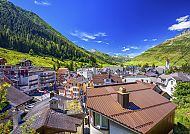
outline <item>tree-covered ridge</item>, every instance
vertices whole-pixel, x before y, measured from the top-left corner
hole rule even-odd
[[[140,64],[143,65],[146,63],[148,63],[150,65],[155,64],[156,66],[161,65],[165,65],[166,59],[169,59],[171,63],[171,66],[180,66],[187,63],[190,64],[189,59],[190,61],[190,31],[186,31],[181,34],[173,38],[166,41],[161,44],[154,47],[146,51],[140,55],[136,57],[126,64],[132,64],[136,65]]]
[[[71,42],[70,41],[55,30],[38,16],[35,14],[31,12],[22,9],[16,6],[9,2],[5,1],[0,1],[0,47],[6,48],[8,49],[12,49],[20,52],[27,53],[32,50],[36,55],[47,55],[55,57],[62,61],[66,59],[88,63],[95,64],[100,62],[101,63],[107,63],[107,61],[103,61],[95,56],[91,53],[77,46]],[[109,63],[114,63],[114,61],[109,61]]]

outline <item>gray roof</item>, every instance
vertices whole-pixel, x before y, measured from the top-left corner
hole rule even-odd
[[[189,74],[178,72],[180,73],[175,73],[172,75],[174,79],[178,80],[177,81],[190,82],[190,75],[187,75]]]
[[[40,102],[30,111],[28,113],[24,118],[24,120],[27,120],[33,118],[32,122],[30,123],[32,124],[31,128],[38,131],[39,132],[43,129],[45,128],[46,130],[44,131],[50,131],[47,129],[51,129],[51,131],[58,132],[76,132],[77,130],[77,128],[76,127],[80,125],[83,121],[83,112],[79,113],[76,114],[76,117],[73,113],[72,115],[67,114],[62,110],[54,110],[50,108],[49,103],[50,99],[49,98]],[[59,101],[59,104],[62,105],[64,101],[71,100],[71,99],[65,97],[59,96],[57,96]],[[20,134],[21,129],[20,129],[19,125],[13,132],[13,134]],[[79,118],[78,114],[81,114],[80,118]]]
[[[7,89],[7,98],[10,104],[16,107],[25,103],[33,99],[33,98],[27,95],[19,90],[12,86],[8,88]]]
[[[168,79],[172,77],[173,78],[178,81],[186,82],[190,82],[190,75],[185,73],[179,72],[175,73],[174,73],[167,75],[164,74],[159,76],[161,79]]]

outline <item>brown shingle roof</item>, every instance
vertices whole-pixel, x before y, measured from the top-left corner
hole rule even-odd
[[[107,74],[96,74],[98,75],[94,75],[92,78],[94,84],[104,84],[104,79],[108,79],[109,77],[109,75]],[[112,81],[115,83],[122,83],[122,79],[117,75],[113,74],[111,76]]]
[[[130,83],[128,84],[122,84],[124,85],[119,84],[106,86],[102,86],[97,88],[91,89],[88,90],[87,95],[87,107],[106,116],[111,119],[132,129],[141,133],[145,133],[147,132],[168,114],[173,111],[176,107],[176,105],[172,103],[165,98],[160,95],[153,90],[149,90],[151,89],[151,87],[145,84],[141,83]],[[125,88],[130,94],[129,95],[129,101],[139,107],[141,108],[137,110],[124,109],[121,106],[117,101],[117,91],[121,86]]]

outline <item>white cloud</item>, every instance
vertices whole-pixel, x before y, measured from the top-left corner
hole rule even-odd
[[[100,32],[94,34],[85,32],[81,32],[77,30],[75,30],[75,31],[70,33],[71,35],[76,37],[80,38],[80,39],[85,41],[94,40],[98,37],[102,37],[107,36],[106,33]],[[97,41],[97,43],[102,43],[99,41]]]
[[[168,30],[173,31],[179,31],[190,28],[190,24],[189,15],[188,15],[181,17],[175,20],[179,23],[175,24],[174,24],[168,28]]]
[[[95,41],[98,43],[102,43],[102,41]]]
[[[80,32],[76,30],[75,31],[70,33],[71,35],[79,38],[82,40],[87,42],[87,41],[96,39],[96,37],[91,34],[84,32]]]
[[[180,23],[180,22],[184,22],[188,20],[189,16],[190,15],[186,15],[186,16],[181,17],[175,20]]]
[[[98,37],[101,36],[103,37],[108,35],[107,34],[103,32],[99,32],[95,34],[93,35]]]
[[[122,51],[125,52],[130,50],[130,48],[122,47],[123,48]]]
[[[181,22],[177,24],[175,24],[168,28],[170,31],[176,31],[174,30],[180,31],[185,29],[190,28],[190,21],[185,21],[187,22]]]
[[[129,48],[138,50],[139,48],[135,46],[132,46]]]
[[[122,51],[124,52],[128,51],[132,49],[138,50],[139,48],[135,46],[130,46],[132,47],[122,47]]]
[[[155,39],[152,39],[152,41],[157,41],[156,37]]]
[[[154,41],[152,42],[159,40],[155,38],[151,39],[146,39],[142,40],[145,42],[150,41]]]
[[[81,38],[81,40],[88,42],[90,40],[86,38]]]
[[[105,44],[109,45],[111,43],[105,42]]]
[[[34,2],[36,5],[49,6],[52,4],[47,1],[39,1],[35,0]]]
[[[82,37],[86,37],[86,38],[94,40],[95,38],[96,40],[96,37],[87,33],[82,32],[81,35]]]

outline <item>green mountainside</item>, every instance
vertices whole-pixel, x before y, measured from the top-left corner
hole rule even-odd
[[[190,31],[187,30],[187,31],[182,32],[181,34],[173,38],[166,41],[161,44],[146,51],[140,55],[136,57],[129,62],[125,63],[128,65],[142,65],[147,63],[150,65],[155,64],[156,66],[161,65],[165,65],[166,59],[169,59],[171,64],[171,66],[180,66],[183,64],[189,63],[190,61]]]
[[[24,10],[5,0],[1,0],[0,3],[0,47],[12,50],[15,50],[24,53],[29,53],[29,51],[31,51],[36,55],[43,56],[47,56],[54,57],[60,60],[60,61],[71,60],[79,62],[87,63],[92,65],[103,64],[116,64],[116,61],[114,59],[110,61],[102,60],[104,59],[103,55],[95,55],[89,52],[84,49],[79,47],[73,43],[63,36],[44,21],[37,15],[34,13]],[[112,56],[106,55],[111,58]]]

